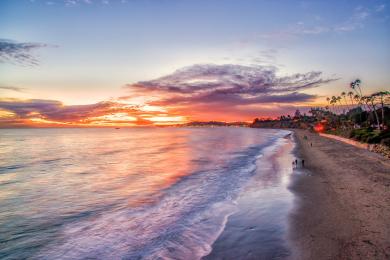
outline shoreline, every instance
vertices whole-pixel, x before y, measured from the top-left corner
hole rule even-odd
[[[293,175],[289,189],[293,192],[296,197],[294,207],[289,216],[289,239],[292,246],[292,259],[390,259],[390,253],[390,182],[390,161],[380,155],[331,139],[326,138],[304,130],[293,130],[296,143],[296,157],[305,159],[305,169],[298,171]],[[304,139],[305,134],[309,139]]]
[[[293,160],[294,156],[292,152],[295,145],[290,133],[285,136],[280,138],[277,145],[273,145],[268,147],[262,152],[263,156],[256,161],[256,174],[252,176],[250,181],[245,185],[236,201],[237,208],[234,214],[230,215],[222,232],[212,245],[209,254],[202,257],[203,260],[214,259],[288,259],[290,252],[287,236],[288,224],[288,214],[291,210],[293,205],[294,196],[288,189],[288,180],[292,173],[291,161]]]

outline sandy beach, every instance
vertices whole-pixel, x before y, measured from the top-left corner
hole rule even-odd
[[[390,161],[380,155],[361,149],[302,130],[295,130],[295,137],[297,144],[297,157],[305,159],[305,168],[297,170],[289,190],[296,194],[296,205],[290,216],[290,224],[289,237],[294,249],[292,255],[293,259],[390,259]],[[303,137],[307,135],[307,140]]]

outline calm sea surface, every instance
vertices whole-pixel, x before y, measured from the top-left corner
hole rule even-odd
[[[248,185],[256,182],[255,191],[266,190],[271,180],[273,188],[287,190],[283,177],[262,179],[262,175],[280,176],[280,171],[259,168],[259,161],[271,158],[270,153],[274,153],[283,143],[288,131],[241,128],[138,128],[126,129],[0,129],[0,259],[159,259],[197,259],[210,253],[213,244],[223,232],[230,216],[239,214],[240,208],[248,201],[244,197],[241,207],[239,198]],[[260,203],[263,195],[264,205],[280,202],[280,198],[287,195],[279,190],[273,194],[257,193],[256,201]],[[276,216],[267,212],[263,215],[269,225]]]

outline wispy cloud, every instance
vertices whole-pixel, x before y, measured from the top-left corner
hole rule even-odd
[[[22,88],[13,86],[0,86],[0,89],[7,90],[9,90],[17,92],[22,92],[26,89]]]
[[[366,21],[369,17],[371,15],[371,11],[368,9],[361,6],[357,6],[354,10],[349,18],[344,22],[331,29],[336,32],[343,32],[354,31],[354,30],[363,28]]]
[[[38,2],[42,2],[47,4],[48,5],[52,5],[61,4],[70,7],[74,6],[87,5],[96,4],[109,5],[112,3],[120,3],[124,4],[128,2],[127,0],[30,0],[30,2],[34,3]]]
[[[11,40],[5,39],[0,39],[0,62],[7,62],[16,64],[20,65],[31,66],[35,66],[39,64],[39,61],[33,53],[33,51],[37,49],[52,46],[47,44],[42,43],[20,42],[16,42]]]
[[[72,6],[80,4],[91,4],[94,2],[91,0],[62,0],[58,1],[58,0],[55,2],[63,2],[68,6]]]
[[[345,20],[332,25],[326,24],[324,19],[322,17],[316,16],[314,18],[316,24],[314,25],[310,24],[300,21],[294,24],[288,25],[286,29],[281,30],[268,33],[260,34],[259,37],[266,40],[284,40],[297,37],[302,36],[318,35],[328,33],[343,33],[350,32],[364,28],[365,25],[369,18],[381,12],[385,9],[385,4],[370,8],[359,6],[355,7],[346,17]]]
[[[381,5],[376,6],[375,11],[377,12],[381,12],[385,10],[386,6],[385,4],[381,4]]]

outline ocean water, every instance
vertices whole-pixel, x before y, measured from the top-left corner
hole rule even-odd
[[[285,178],[291,172],[285,172],[282,177],[279,169],[258,167],[271,158],[285,142],[284,137],[290,132],[281,130],[218,127],[214,128],[152,128],[114,129],[0,129],[0,259],[199,259],[211,253],[214,243],[223,232],[231,215],[240,216],[240,207],[251,201],[241,195],[256,182],[256,192],[268,189],[270,180],[279,189],[286,190]],[[280,198],[269,194],[262,199],[262,193],[255,193],[258,205],[269,205],[280,202]],[[264,223],[271,223],[275,215],[271,214],[263,207]]]

